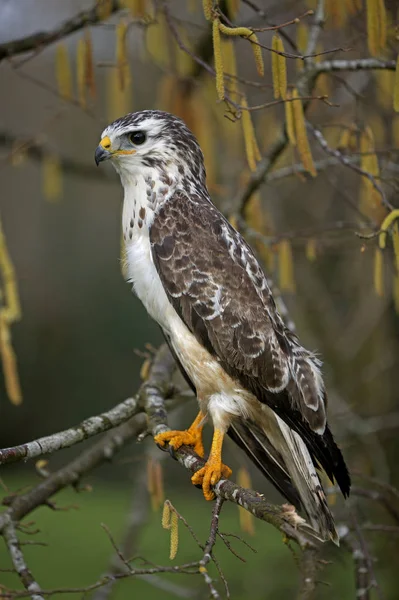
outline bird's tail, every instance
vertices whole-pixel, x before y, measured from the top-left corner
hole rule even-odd
[[[339,538],[334,523],[333,517],[327,503],[324,491],[310,454],[306,445],[299,435],[290,428],[287,424],[264,405],[263,412],[264,417],[256,425],[250,421],[235,420],[229,430],[229,436],[246,452],[249,457],[263,473],[297,509],[303,509],[311,526],[319,539],[326,541],[330,539],[339,545]]]

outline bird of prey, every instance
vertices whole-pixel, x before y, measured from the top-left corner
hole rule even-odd
[[[316,469],[322,469],[332,481],[336,481],[345,497],[349,494],[350,478],[345,462],[326,421],[327,396],[320,369],[320,362],[285,325],[277,310],[265,275],[250,247],[213,204],[208,192],[202,151],[195,137],[182,120],[168,113],[155,110],[143,110],[117,119],[103,131],[95,156],[96,164],[109,159],[119,174],[124,191],[122,226],[126,249],[128,280],[149,314],[161,327],[169,346],[196,395],[201,411],[186,431],[167,431],[156,436],[157,445],[178,447],[190,444],[198,455],[203,456],[202,429],[208,418],[214,427],[211,449],[205,465],[192,476],[192,483],[202,486],[205,498],[211,500],[215,496],[212,488],[220,479],[231,475],[231,470],[221,462],[222,441],[226,433],[243,449],[264,474],[294,506],[303,508],[312,526],[322,540],[338,539],[331,513]]]

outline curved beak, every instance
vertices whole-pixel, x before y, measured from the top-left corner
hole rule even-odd
[[[100,144],[96,149],[95,154],[95,160],[97,167],[101,161],[107,160],[111,158],[111,152],[107,150]]]

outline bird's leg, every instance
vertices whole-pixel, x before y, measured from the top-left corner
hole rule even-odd
[[[175,451],[183,445],[192,446],[194,450],[200,457],[204,457],[204,449],[202,439],[202,434],[205,418],[204,414],[200,411],[194,421],[188,429],[183,431],[179,431],[173,430],[164,432],[159,434],[154,437],[154,441],[160,446],[163,447],[168,443]]]
[[[191,480],[194,485],[202,485],[204,496],[206,500],[212,500],[215,496],[211,486],[216,484],[221,478],[228,478],[232,473],[231,469],[222,463],[221,456],[223,440],[225,433],[223,430],[215,428],[213,438],[211,449],[208,459],[204,467],[200,469],[192,476]]]

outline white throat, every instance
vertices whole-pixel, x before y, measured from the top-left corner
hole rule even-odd
[[[159,208],[173,196],[178,184],[178,178],[173,174],[164,174],[157,169],[149,167],[141,167],[136,170],[123,171],[118,169],[124,189],[124,199],[122,215],[122,229],[126,251],[127,280],[133,284],[133,289],[146,308],[148,312],[164,329],[169,330],[170,305],[152,259],[150,239],[150,229]]]
[[[145,229],[149,229],[156,213],[162,204],[168,200],[173,194],[176,188],[177,180],[176,176],[163,174],[158,169],[150,167],[141,167],[134,170],[118,169],[124,190],[124,199],[122,217],[122,231],[126,245],[134,242],[134,238],[141,235]]]

